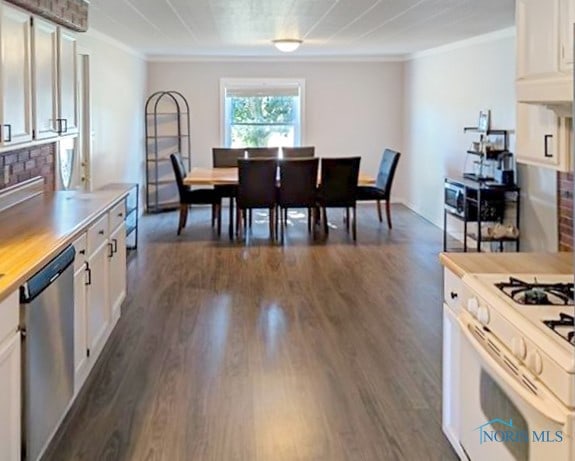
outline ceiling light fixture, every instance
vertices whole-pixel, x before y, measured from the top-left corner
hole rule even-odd
[[[300,45],[301,45],[303,41],[298,39],[278,39],[271,41],[277,49],[283,52],[292,52],[298,49]]]

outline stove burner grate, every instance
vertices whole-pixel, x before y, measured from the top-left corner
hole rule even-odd
[[[501,282],[494,285],[516,302],[520,304],[529,305],[573,305],[574,301],[574,283],[539,283],[536,281],[532,283],[526,282],[514,277],[510,277],[508,282]]]
[[[544,320],[543,323],[553,331],[572,345],[575,346],[575,317],[564,313],[560,313],[559,319],[555,320]]]

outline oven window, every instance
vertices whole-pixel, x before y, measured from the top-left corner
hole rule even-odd
[[[480,402],[481,408],[487,420],[500,419],[504,421],[513,420],[513,431],[526,431],[530,433],[529,427],[525,419],[511,400],[506,395],[496,382],[492,379],[490,375],[482,369],[480,381]],[[515,442],[507,441],[502,443],[513,457],[516,461],[528,461],[530,443],[524,442]],[[505,431],[505,427],[492,427],[496,431]]]

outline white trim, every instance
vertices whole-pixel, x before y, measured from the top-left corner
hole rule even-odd
[[[267,63],[276,62],[287,62],[291,63],[304,62],[336,62],[403,62],[408,59],[408,55],[401,55],[385,56],[381,55],[367,56],[303,56],[286,56],[282,57],[272,56],[208,56],[148,55],[146,58],[148,62],[174,63],[187,62],[233,62],[263,62]]]
[[[142,60],[147,61],[146,55],[140,52],[126,44],[99,31],[91,27],[88,31],[82,34],[77,34],[80,44],[82,41],[81,37],[84,35],[106,43],[115,47]]]
[[[511,38],[516,36],[516,28],[513,26],[504,29],[454,42],[434,48],[418,52],[412,53],[406,56],[406,61],[412,60],[445,53],[459,49],[468,47],[479,44],[492,42],[506,38]]]
[[[220,125],[220,141],[222,146],[227,146],[226,137],[226,132],[225,95],[225,91],[228,86],[261,86],[261,87],[278,85],[276,86],[295,84],[300,88],[299,101],[299,145],[305,145],[305,78],[228,78],[224,77],[220,79],[220,111],[219,115]]]

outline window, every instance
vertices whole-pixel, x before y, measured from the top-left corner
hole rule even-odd
[[[295,80],[277,79],[222,79],[221,84],[223,145],[227,147],[272,147],[301,145],[302,135],[302,120],[304,92],[304,81],[300,79]]]

